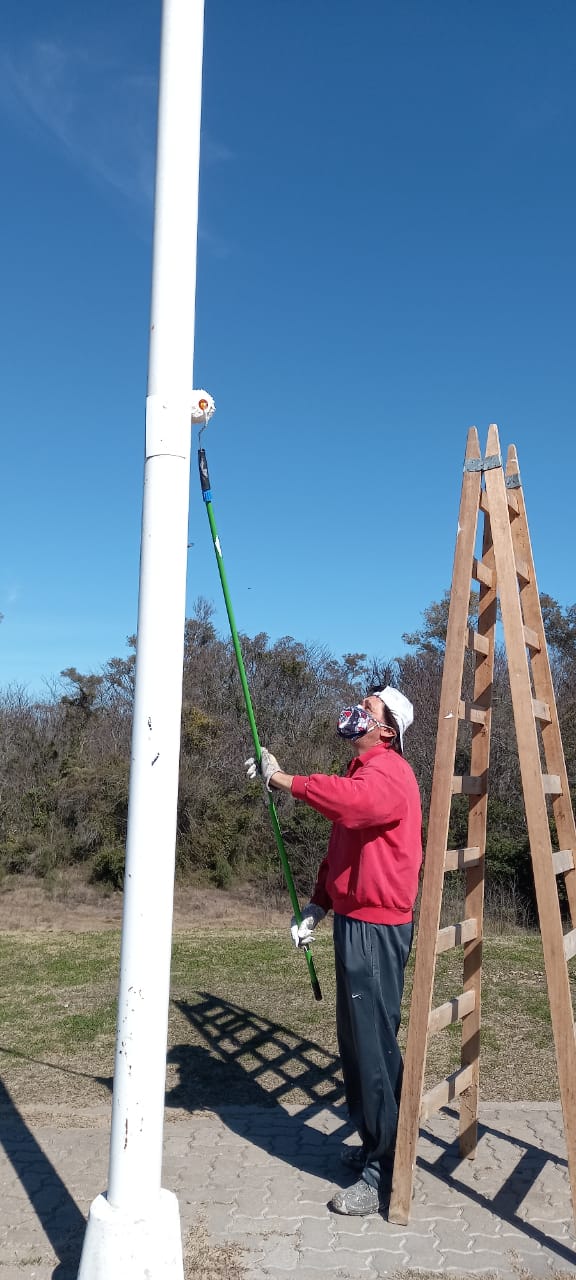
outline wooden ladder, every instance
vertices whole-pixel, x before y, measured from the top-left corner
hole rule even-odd
[[[475,427],[468,432],[451,592],[414,975],[389,1219],[402,1225],[408,1222],[412,1195],[419,1123],[458,1097],[460,1101],[460,1155],[472,1158],[476,1153],[479,1079],[484,881],[493,671],[497,605],[499,599],[508,665],[520,767],[548,989],[573,1205],[576,1209],[576,1041],[567,961],[576,954],[576,833],[516,452],[511,445],[504,473],[497,427],[491,424],[483,460]],[[462,1033],[460,1069],[423,1095],[428,1037],[460,1020]],[[436,956],[457,945],[463,947],[463,989],[454,998],[432,1009]],[[439,928],[445,874],[459,869],[465,874],[465,919],[447,928]],[[467,795],[469,806],[466,848],[447,850],[452,795]],[[470,775],[454,776],[458,726],[463,719],[471,724]],[[472,701],[462,700],[465,648],[474,651],[474,685]],[[573,928],[564,936],[557,888],[562,875]],[[469,628],[470,584],[479,586],[478,627]],[[551,799],[560,849],[553,852],[546,797]],[[480,512],[484,518],[481,557],[475,557]]]

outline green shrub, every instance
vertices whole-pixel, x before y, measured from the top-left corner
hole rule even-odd
[[[125,874],[125,850],[115,845],[108,845],[103,847],[95,857],[92,866],[90,878],[92,882],[105,884],[116,890],[123,890]]]

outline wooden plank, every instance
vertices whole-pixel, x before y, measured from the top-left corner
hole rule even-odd
[[[518,500],[515,494],[511,491],[507,491],[507,501],[511,517],[519,514],[519,509]],[[486,515],[490,516],[490,503],[489,496],[486,490],[482,490],[480,495],[479,508]]]
[[[392,1191],[388,1215],[391,1222],[407,1223],[410,1210],[426,1057],[428,1019],[432,1003],[436,949],[444,876],[444,866],[451,812],[452,780],[459,723],[457,711],[461,698],[470,592],[471,568],[475,548],[482,474],[473,464],[482,460],[477,430],[473,427],[468,433],[453,571],[431,795],[418,936],[398,1124]]]
[[[477,937],[478,933],[478,923],[476,919],[469,919],[457,923],[457,924],[445,927],[439,930],[437,935],[436,954],[440,954],[447,950],[451,949]]]
[[[452,1101],[471,1085],[472,1079],[472,1066],[467,1066],[456,1071],[425,1094],[422,1099],[420,1118],[424,1120]]]
[[[531,579],[530,569],[528,563],[517,556],[516,555],[515,560],[516,573],[519,580],[523,583],[528,584]]]
[[[460,1020],[474,1010],[476,998],[474,990],[469,990],[433,1009],[430,1014],[429,1021],[429,1034],[435,1034],[449,1025]]]
[[[468,632],[466,646],[469,650],[486,655],[490,652],[490,642],[486,637],[481,635],[473,628],[468,628]]]
[[[527,626],[523,626],[523,632],[525,645],[534,652],[539,652],[541,649],[541,642],[538,633],[533,629]]]
[[[486,781],[485,777],[474,777],[470,775],[454,775],[452,782],[452,795],[458,795],[479,796],[485,794],[486,790]]]
[[[534,698],[533,697],[532,702],[535,719],[541,723],[552,724],[552,717],[549,704],[545,701]]]
[[[476,581],[489,587],[493,585],[493,572],[481,559],[473,558],[472,574],[471,577]]]
[[[465,895],[464,918],[477,920],[476,937],[463,944],[463,991],[474,998],[473,1010],[462,1021],[461,1067],[472,1069],[471,1085],[460,1095],[459,1146],[461,1157],[474,1157],[477,1144],[478,1118],[480,1038],[482,990],[482,954],[485,860],[491,730],[491,709],[495,654],[495,642],[497,619],[497,586],[493,542],[490,518],[485,517],[482,544],[482,561],[491,571],[491,584],[480,583],[479,590],[477,630],[489,640],[490,652],[487,658],[476,657],[474,677],[473,704],[486,709],[484,724],[472,726],[470,765],[470,775],[486,778],[483,795],[469,798],[468,828],[466,842],[468,847],[478,847],[480,857],[477,864],[472,862],[465,870]]]
[[[573,929],[564,935],[563,944],[565,957],[567,961],[576,955],[576,929]]]
[[[478,846],[470,846],[446,851],[444,867],[445,872],[463,869],[467,867],[479,865],[481,861],[481,854]]]
[[[553,852],[553,863],[555,874],[558,875],[574,869],[574,855],[572,850],[559,850]]]
[[[535,699],[550,709],[550,721],[540,721],[541,739],[544,750],[546,772],[559,775],[562,781],[562,794],[553,798],[552,805],[559,845],[562,849],[576,850],[576,827],[556,706],[555,695],[546,645],[531,657],[531,667]],[[511,527],[515,554],[526,560],[531,567],[531,582],[522,592],[522,612],[524,622],[539,634],[544,634],[542,612],[524,503],[522,485],[515,488],[521,509],[521,518]],[[564,881],[572,922],[576,925],[576,870],[569,868]],[[519,470],[515,447],[511,446],[508,451],[506,474],[518,476]],[[574,1152],[572,1183],[576,1210],[576,1113],[572,1145]]]
[[[532,706],[533,695],[553,706],[554,698],[552,685],[548,681],[546,651],[535,574],[520,596],[514,561],[515,554],[532,562],[530,544],[521,488],[514,490],[522,499],[522,512],[516,521],[510,523],[503,475],[498,469],[486,473],[485,478],[490,500],[491,520],[502,621],[509,668],[510,684],[529,839],[549,996],[573,1206],[576,1205],[576,1046],[572,1032],[574,1020],[569,976],[564,951],[558,887],[553,865],[550,826],[547,806],[542,804],[542,771],[539,736]],[[547,771],[564,779],[560,760],[561,742],[558,734],[559,750],[548,751],[545,739],[551,736],[552,726],[543,726],[541,732]],[[553,801],[559,844],[564,848],[575,848],[574,840],[558,821],[556,810],[568,809],[568,794]],[[542,638],[542,643],[528,661],[525,630]],[[567,892],[570,881],[576,881],[576,870],[565,876]],[[507,468],[511,466],[512,454],[509,450]]]
[[[459,709],[458,714],[460,720],[471,723],[484,725],[487,719],[488,711],[487,709],[476,705],[472,702],[461,699],[459,703]]]
[[[562,795],[562,783],[560,777],[554,774],[543,774],[542,779],[544,794],[546,795],[555,796]]]

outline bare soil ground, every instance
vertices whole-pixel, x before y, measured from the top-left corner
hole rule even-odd
[[[9,877],[0,884],[0,933],[17,930],[32,931],[96,932],[121,928],[123,897],[120,892],[110,893],[83,881],[71,870],[62,878],[48,883],[28,877]],[[271,926],[288,926],[291,911],[287,895],[285,906],[263,897],[261,893],[248,887],[225,891],[209,887],[196,887],[176,884],[174,901],[174,929],[220,927],[224,924],[238,928],[265,922]]]

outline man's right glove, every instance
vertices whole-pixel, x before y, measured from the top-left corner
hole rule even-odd
[[[273,789],[270,786],[270,780],[274,773],[280,772],[281,770],[277,760],[265,747],[261,747],[261,759],[259,765],[254,757],[250,757],[245,763],[245,767],[247,776],[250,780],[255,780],[259,775],[263,780],[268,793]]]
[[[315,903],[310,902],[301,909],[302,920],[299,926],[295,916],[292,917],[291,926],[291,932],[292,938],[296,947],[308,947],[314,939],[314,931],[317,925],[324,917],[326,913],[322,907]]]

